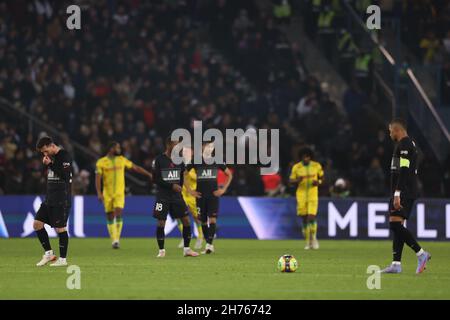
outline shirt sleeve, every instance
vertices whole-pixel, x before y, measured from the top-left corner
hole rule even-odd
[[[103,175],[103,168],[102,164],[100,160],[98,160],[96,164],[96,169],[95,173],[101,175]]]
[[[70,180],[72,176],[72,160],[68,152],[64,151],[59,151],[63,153],[58,157],[56,158],[54,162],[50,163],[48,167],[60,178],[66,181]]]
[[[413,153],[413,146],[411,142],[410,141],[408,142],[404,142],[400,144],[398,149],[399,161],[399,176],[396,188],[396,190],[401,191],[405,189],[405,186],[407,178],[408,173],[410,169],[412,153]]]
[[[296,167],[297,169],[296,165],[294,165],[291,170],[291,173],[289,178],[290,180],[294,180],[297,179]]]
[[[321,164],[318,164],[318,177],[319,183],[322,183],[324,175],[324,172],[322,167]]]
[[[124,157],[123,156],[124,164],[125,168],[130,169],[132,168],[134,164],[133,163],[133,162],[128,159]]]

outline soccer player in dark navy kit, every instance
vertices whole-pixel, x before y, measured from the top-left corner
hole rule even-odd
[[[202,149],[202,158],[203,160],[201,164],[188,164],[187,167],[186,174],[193,168],[195,168],[197,175],[197,185],[196,190],[192,190],[185,184],[188,191],[196,198],[198,215],[202,223],[202,228],[206,244],[205,249],[201,254],[209,254],[214,252],[213,240],[215,235],[219,205],[219,198],[227,191],[232,179],[232,172],[223,164],[207,164],[208,160],[206,159],[211,159],[214,149],[214,142],[204,142]],[[218,188],[217,178],[219,169],[223,171],[227,177],[227,180],[222,188]]]
[[[67,266],[67,262],[66,258],[69,238],[66,227],[71,207],[72,187],[72,160],[68,152],[56,145],[50,137],[41,137],[37,143],[36,148],[43,156],[43,163],[47,172],[47,187],[45,199],[41,205],[35,217],[33,225],[34,229],[41,244],[45,251],[41,261],[37,263],[37,266],[43,266],[50,262],[54,262],[49,266]],[[59,239],[59,247],[60,255],[59,259],[56,258],[51,247],[48,235],[43,224],[47,224],[56,229]]]
[[[195,257],[200,255],[189,247],[191,238],[191,232],[190,221],[187,208],[182,196],[183,175],[185,168],[184,164],[176,165],[172,162],[171,155],[172,151],[178,142],[172,141],[169,136],[166,140],[166,149],[164,153],[156,157],[153,163],[153,174],[154,180],[157,186],[157,191],[156,200],[153,213],[154,218],[158,219],[156,236],[159,249],[158,258],[165,258],[165,250],[164,246],[165,236],[164,229],[168,213],[170,213],[173,219],[181,219],[183,226],[183,232],[184,246],[183,253],[185,257]]]
[[[401,260],[404,243],[413,249],[417,256],[418,262],[416,273],[418,274],[424,271],[427,263],[431,256],[428,252],[424,251],[418,243],[412,234],[402,223],[409,218],[415,202],[418,197],[417,166],[417,158],[418,152],[415,142],[408,136],[406,123],[401,119],[395,119],[389,124],[390,137],[396,144],[391,163],[391,198],[389,208],[389,213],[390,229],[393,235],[393,261],[391,265],[381,271],[384,273],[402,273]]]

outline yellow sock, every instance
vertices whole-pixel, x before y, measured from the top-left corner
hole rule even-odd
[[[318,229],[317,222],[315,221],[310,224],[311,232],[312,239],[315,240],[317,239],[317,227]]]
[[[116,237],[116,227],[114,223],[114,220],[107,222],[107,227],[110,237],[112,241],[115,241]]]
[[[116,228],[116,236],[115,240],[118,241],[120,240],[122,230],[123,226],[123,221],[122,217],[116,217],[116,222],[115,226]]]
[[[204,239],[202,227],[201,223],[196,223],[196,226],[198,234],[198,238],[200,239]]]
[[[311,229],[310,224],[308,223],[305,228],[305,234],[304,232],[305,239],[308,245],[310,243]]]

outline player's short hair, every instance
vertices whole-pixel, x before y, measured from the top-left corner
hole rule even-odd
[[[400,125],[403,129],[407,130],[407,122],[402,118],[395,118],[389,123],[392,124],[396,124]]]
[[[112,142],[108,143],[106,151],[106,153],[110,151],[111,149],[112,148],[119,144],[119,142],[115,141],[110,141]]]
[[[51,137],[47,136],[42,136],[38,141],[36,145],[36,150],[39,151],[45,146],[48,146],[54,143]]]
[[[302,147],[304,148],[300,149],[299,154],[300,159],[303,159],[303,157],[308,156],[312,158],[314,154],[313,150],[311,148],[307,147]]]
[[[167,147],[173,143],[176,142],[178,142],[181,140],[179,139],[178,141],[176,140],[172,140],[172,136],[170,135],[166,137],[165,142],[165,146]]]

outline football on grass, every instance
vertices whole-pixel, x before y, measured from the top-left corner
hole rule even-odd
[[[295,257],[291,255],[284,255],[280,257],[278,261],[278,270],[282,272],[294,272],[296,271],[298,267],[298,263]]]

